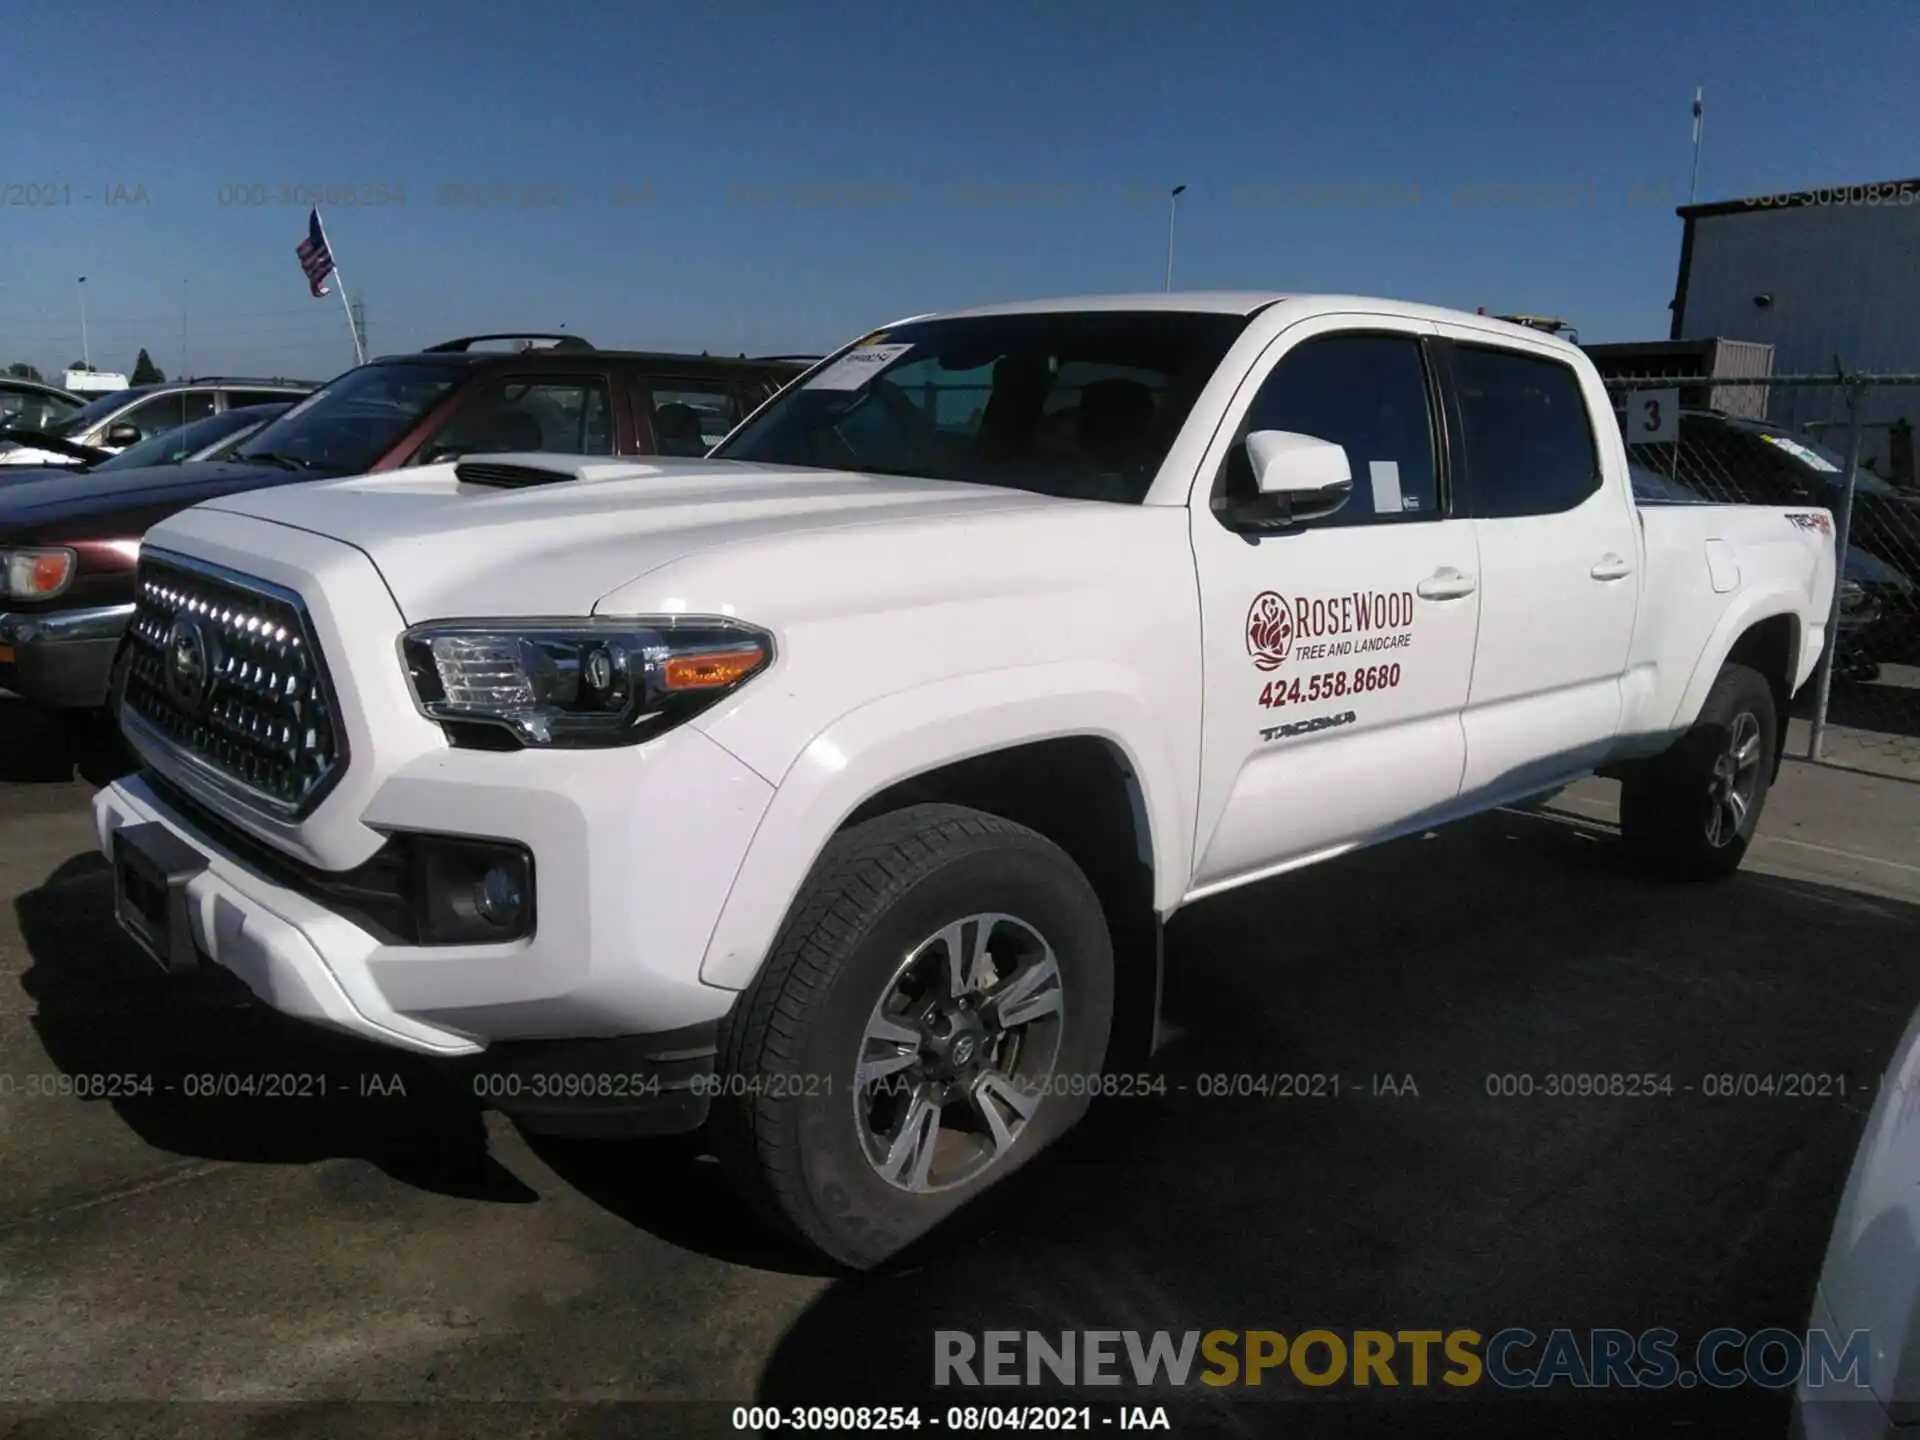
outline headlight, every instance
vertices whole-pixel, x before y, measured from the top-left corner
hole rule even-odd
[[[66,547],[0,549],[0,597],[34,600],[53,598],[63,592],[73,580],[77,561],[76,552]]]
[[[597,618],[435,622],[415,627],[402,636],[401,649],[415,698],[423,713],[444,725],[455,744],[485,745],[487,735],[524,746],[585,748],[635,744],[674,726],[737,689],[773,661],[772,635],[728,618]]]

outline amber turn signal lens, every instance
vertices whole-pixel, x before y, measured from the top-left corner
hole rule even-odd
[[[724,687],[748,676],[765,661],[765,652],[757,648],[744,649],[672,657],[665,665],[663,679],[665,689],[672,691],[700,690]]]

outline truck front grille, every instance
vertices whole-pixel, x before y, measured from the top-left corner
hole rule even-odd
[[[183,557],[150,550],[141,557],[122,710],[136,739],[155,739],[213,785],[282,817],[299,818],[317,805],[347,765],[347,749],[337,703],[302,600],[290,590]]]

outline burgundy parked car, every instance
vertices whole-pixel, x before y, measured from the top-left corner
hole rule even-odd
[[[118,645],[133,609],[135,566],[142,534],[161,519],[203,500],[240,491],[433,463],[468,454],[544,452],[612,456],[702,456],[738,422],[807,368],[806,360],[730,358],[597,349],[578,337],[489,335],[454,340],[417,354],[382,358],[345,372],[245,439],[228,459],[110,472],[54,472],[0,486],[0,687],[46,709],[90,710],[105,704]],[[506,351],[479,348],[498,341],[523,342]]]

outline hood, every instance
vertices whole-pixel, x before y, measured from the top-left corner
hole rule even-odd
[[[783,539],[937,521],[946,535],[970,518],[1008,512],[1086,513],[1083,503],[990,486],[722,461],[599,461],[545,456],[513,457],[515,463],[569,472],[555,483],[507,489],[461,483],[451,463],[230,496],[200,507],[277,522],[350,543],[372,558],[408,621],[517,614],[586,614],[614,591],[677,561],[728,547],[757,546],[767,564]]]
[[[0,448],[0,476],[14,469],[37,469],[75,466],[110,456],[113,452],[101,451],[91,455],[79,455],[15,441],[5,443]]]
[[[130,511],[169,505],[176,509],[235,491],[302,481],[313,477],[272,466],[203,461],[91,473],[63,470],[32,471],[14,480],[0,470],[0,534],[23,527],[41,528],[48,524],[101,515],[123,509]]]
[[[58,464],[50,456],[44,463],[5,465],[0,465],[0,487],[12,486],[23,482],[51,477],[70,476],[80,472],[79,467],[82,462],[70,460]],[[0,488],[0,495],[6,494],[5,488]]]

